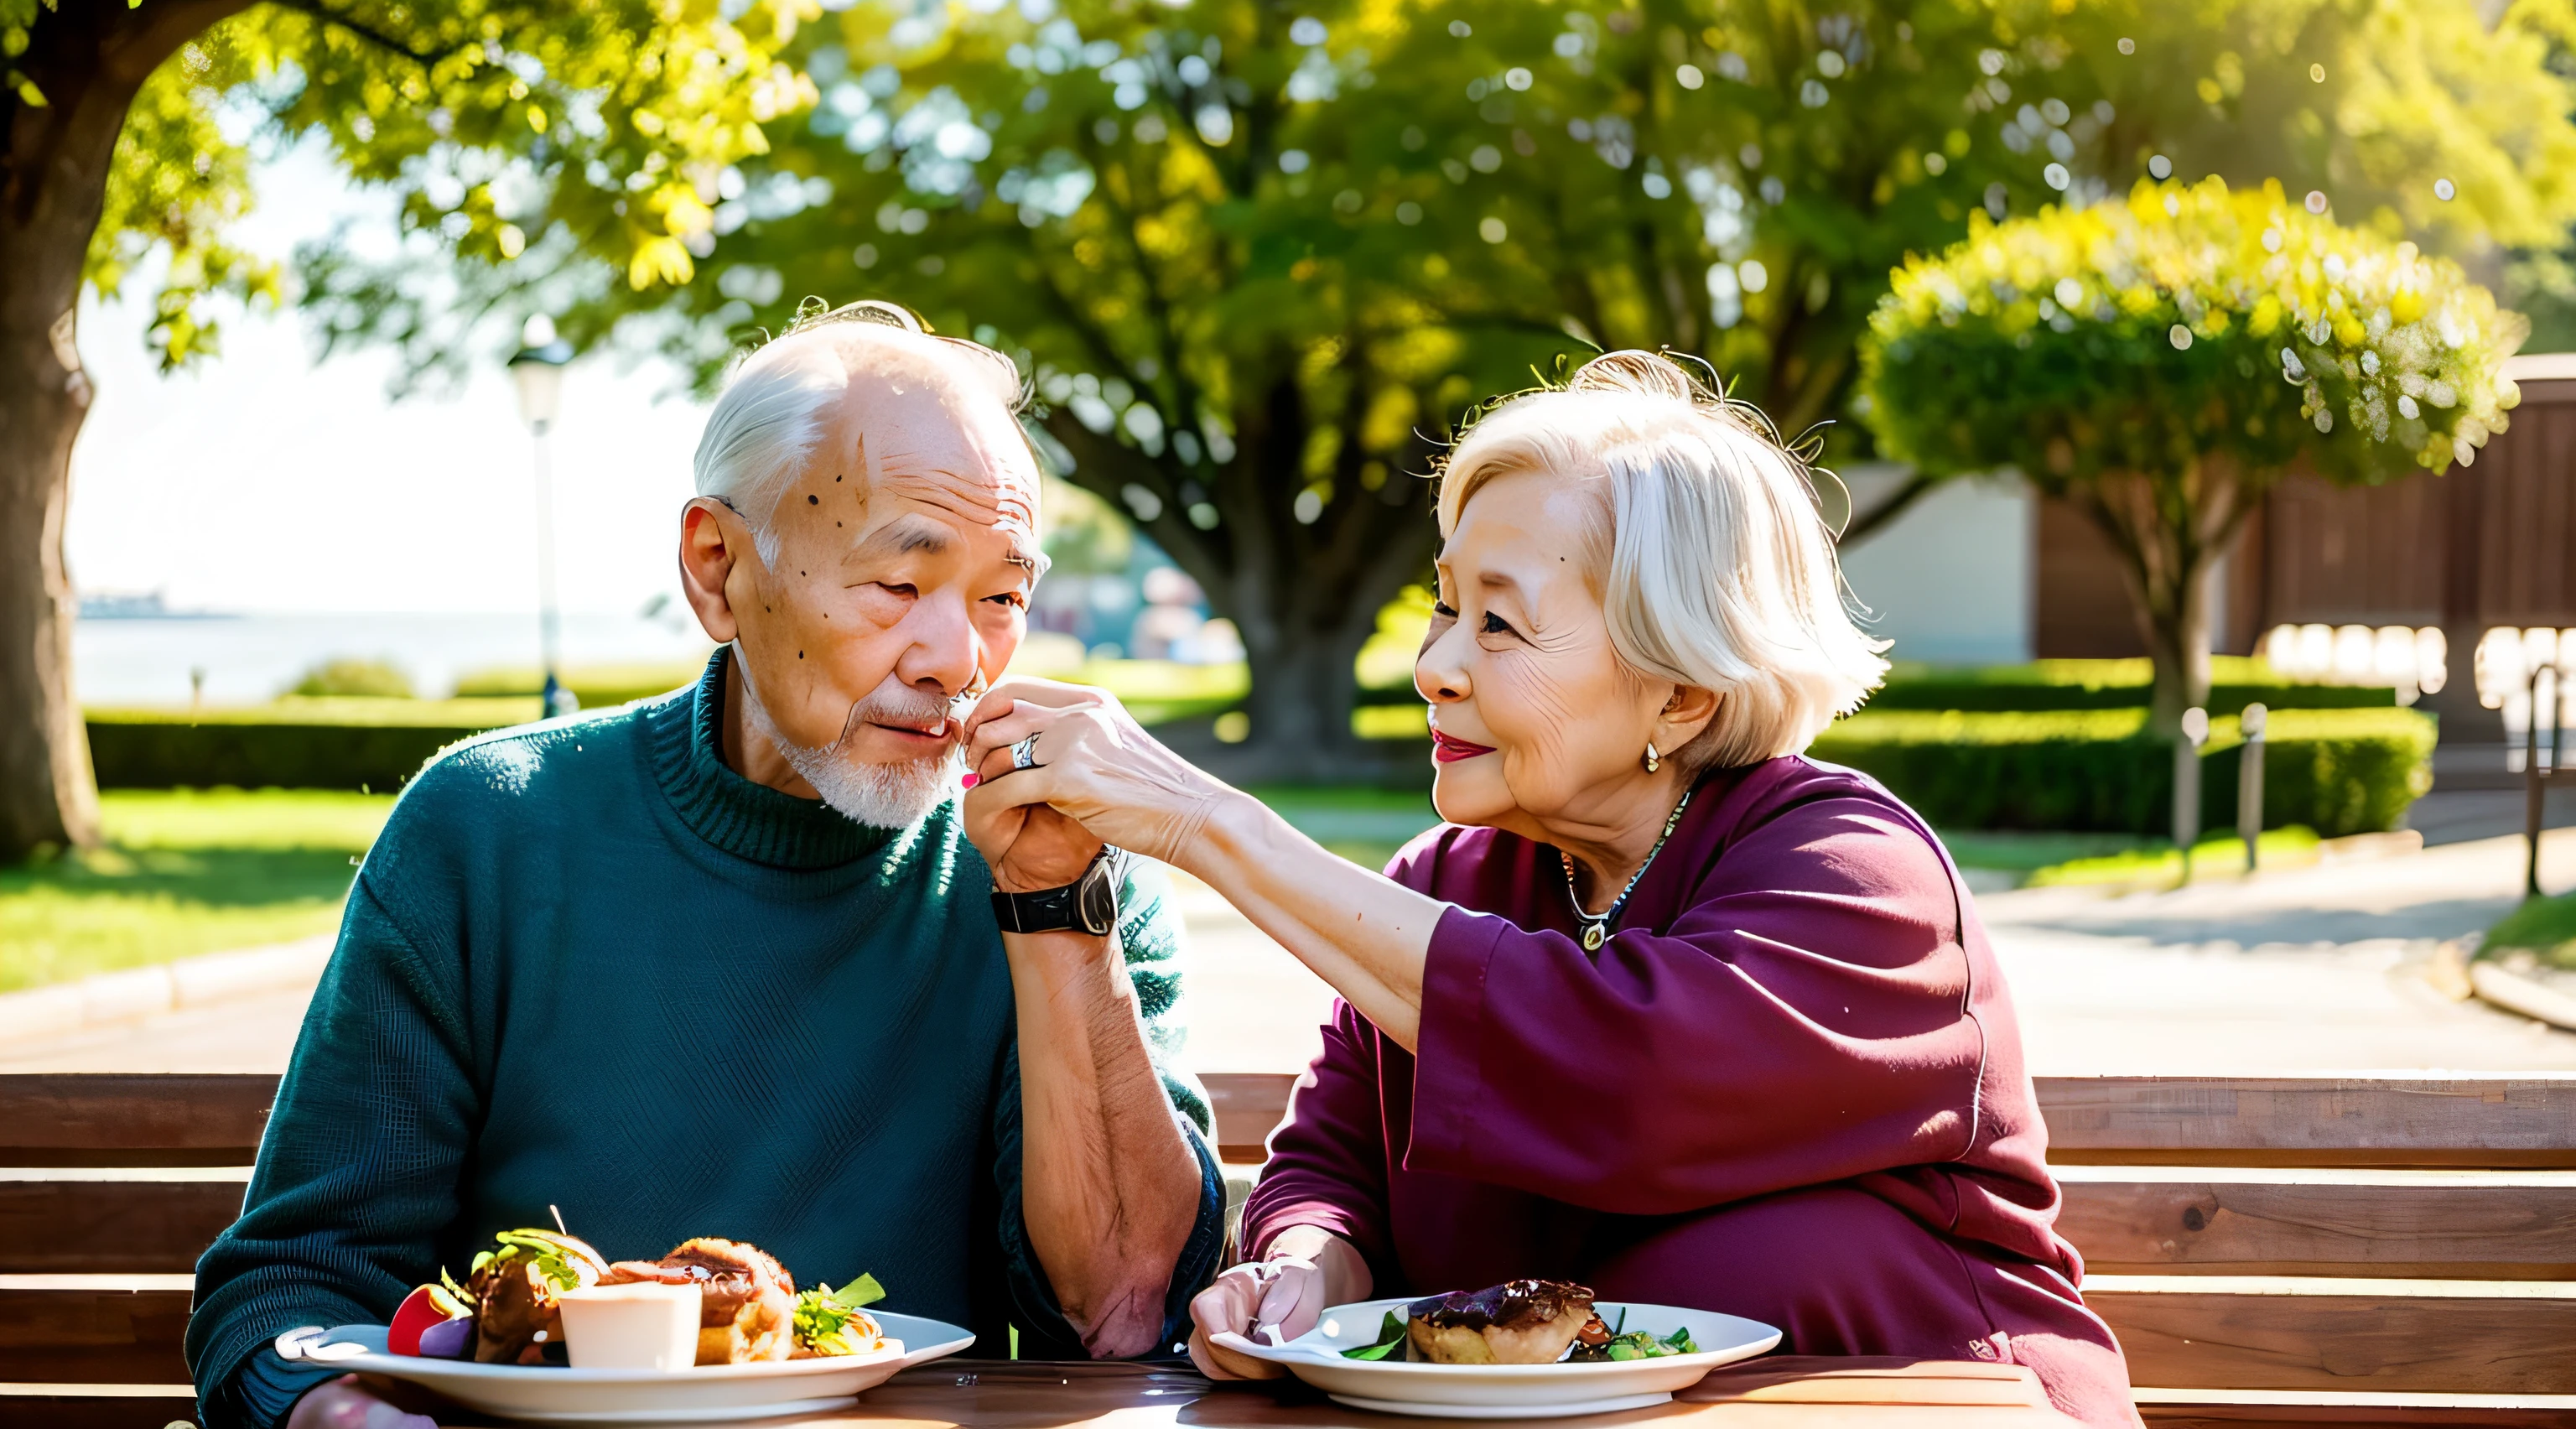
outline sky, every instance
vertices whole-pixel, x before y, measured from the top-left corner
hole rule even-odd
[[[496,361],[456,395],[392,401],[385,394],[392,358],[380,349],[346,354],[316,365],[311,331],[297,312],[227,312],[221,355],[163,377],[144,343],[155,275],[138,272],[118,302],[84,301],[77,340],[98,395],[75,449],[66,539],[73,581],[84,594],[161,592],[172,608],[259,612],[504,612],[531,609],[537,599],[532,449],[508,376]],[[553,440],[561,603],[568,612],[633,613],[658,593],[676,597],[675,538],[703,408],[670,392],[676,379],[657,365],[620,373],[613,359],[589,359],[569,369]],[[321,155],[299,147],[259,167],[259,205],[236,232],[243,245],[278,258],[346,218],[391,240],[393,207],[383,195],[352,188]]]

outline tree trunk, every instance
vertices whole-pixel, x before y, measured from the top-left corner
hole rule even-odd
[[[14,862],[48,846],[91,844],[98,838],[97,801],[70,662],[75,601],[63,552],[70,455],[94,393],[77,355],[75,323],[87,252],[101,215],[115,145],[133,96],[158,64],[204,27],[244,6],[244,0],[202,0],[141,8],[81,3],[37,12],[27,49],[17,61],[46,102],[10,95],[0,101],[6,148],[0,155],[0,863]]]
[[[2151,608],[2153,618],[2141,618],[2142,633],[2148,644],[2153,674],[2150,714],[2151,725],[2158,730],[2179,730],[2184,711],[2207,705],[2211,683],[2211,668],[2208,576],[2215,563],[2215,556],[2203,552],[2178,575],[2175,589],[2158,593]]]
[[[1048,428],[1076,458],[1073,481],[1129,510],[1121,491],[1131,481],[1158,492],[1164,504],[1153,518],[1136,523],[1204,590],[1215,613],[1234,622],[1245,645],[1251,680],[1248,739],[1232,746],[1174,731],[1185,754],[1233,782],[1361,782],[1390,777],[1416,751],[1360,739],[1352,730],[1358,653],[1375,631],[1378,612],[1427,568],[1436,543],[1428,482],[1392,471],[1375,493],[1363,489],[1355,453],[1337,477],[1335,495],[1314,523],[1299,523],[1293,513],[1311,421],[1292,378],[1282,378],[1252,411],[1239,413],[1237,453],[1223,470],[1205,470],[1195,482],[1176,485],[1165,467],[1059,413]],[[1203,529],[1188,517],[1193,494],[1219,511],[1217,524]]]
[[[2213,568],[2258,498],[2262,482],[2247,480],[2231,466],[2207,458],[2189,471],[2168,476],[2124,473],[2103,476],[2072,492],[2077,506],[2105,533],[2119,554],[2138,629],[2150,655],[2153,674],[2149,727],[2168,739],[2180,738],[2183,711],[2207,703],[2211,682],[2209,581]]]

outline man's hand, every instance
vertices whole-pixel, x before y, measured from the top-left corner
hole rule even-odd
[[[439,1429],[434,1420],[424,1415],[409,1413],[379,1397],[359,1377],[352,1375],[323,1383],[304,1394],[295,1405],[286,1423],[286,1429]]]
[[[1021,893],[1059,887],[1078,881],[1104,844],[1072,818],[1046,805],[999,806],[989,801],[968,800],[965,805],[965,830],[991,867],[996,885],[1006,892]],[[1052,682],[1022,678],[1005,680],[982,700],[968,722],[969,735],[982,722],[1011,710],[1017,700],[1048,703],[1086,695],[1109,698],[1097,691]],[[993,767],[1009,768],[1006,748]]]

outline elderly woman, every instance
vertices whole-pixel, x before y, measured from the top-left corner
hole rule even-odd
[[[1070,816],[1106,842],[1173,863],[1207,882],[1342,995],[1243,1216],[1247,1256],[1195,1302],[1194,1358],[1215,1376],[1276,1373],[1207,1343],[1212,1330],[1305,1332],[1326,1305],[1539,1276],[1584,1281],[1605,1297],[1722,1310],[1779,1325],[1792,1352],[1986,1359],[2030,1366],[2060,1409],[2090,1424],[2134,1425],[2120,1348],[2077,1293],[2080,1258],[2052,1229],[2058,1197],[2005,983],[1957,873],[1925,823],[1867,776],[1802,757],[1812,737],[1876,683],[1885,666],[1846,613],[1832,546],[1795,458],[1662,356],[1623,351],[1587,363],[1565,388],[1520,396],[1477,423],[1447,459],[1439,491],[1438,607],[1415,670],[1431,716],[1440,825],[1375,875],[1336,858],[1251,799],[1173,756],[1097,693],[1020,682],[988,698],[973,734],[969,822]]]

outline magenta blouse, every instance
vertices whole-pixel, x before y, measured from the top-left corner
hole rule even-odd
[[[1317,1224],[1352,1241],[1371,1265],[1378,1295],[1425,1294],[1533,1275],[1586,1280],[1603,1296],[1749,1314],[1785,1329],[1784,1351],[1994,1359],[2031,1365],[2061,1409],[2089,1423],[2135,1424],[2117,1344],[2077,1294],[2081,1259],[2052,1229],[2059,1199],[2007,989],[1965,888],[1926,825],[1859,772],[1789,756],[1707,776],[1601,948],[1583,951],[1557,851],[1496,830],[1442,825],[1404,849],[1386,876],[1448,903],[1429,944],[1417,1056],[1339,1003],[1244,1212],[1242,1245],[1256,1256],[1286,1227]]]

